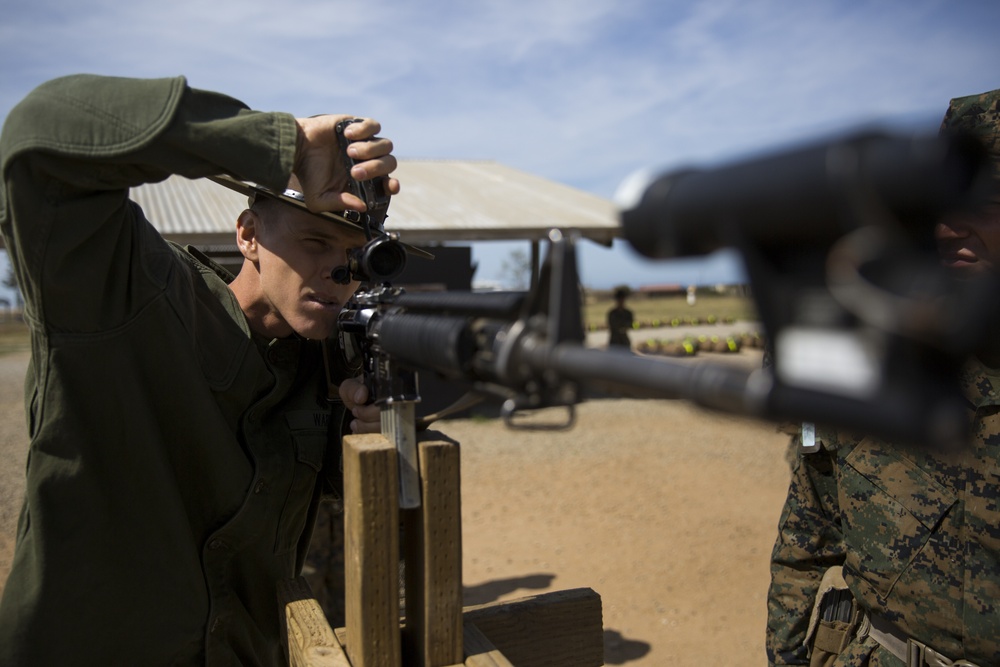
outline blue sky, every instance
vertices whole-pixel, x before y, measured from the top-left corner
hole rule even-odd
[[[934,131],[950,98],[1000,87],[1000,2],[959,0],[467,0],[363,0],[306,0],[290,4],[252,0],[76,0],[0,1],[0,118],[38,82],[79,71],[130,76],[188,76],[191,85],[229,93],[255,108],[306,115],[329,112],[378,117],[401,158],[491,159],[611,199],[619,183],[636,169],[711,165],[861,125]],[[585,243],[580,258],[584,283],[589,286],[727,280],[739,275],[738,263],[725,256],[708,261],[644,262],[622,243],[609,250]],[[495,279],[514,244],[477,245],[480,279]]]

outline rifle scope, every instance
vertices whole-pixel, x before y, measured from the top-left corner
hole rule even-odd
[[[975,185],[986,155],[978,141],[963,135],[941,135],[899,138],[877,133],[866,133],[707,170],[683,170],[650,177],[637,174],[623,183],[619,191],[624,236],[636,251],[653,259],[707,254],[726,246],[739,246],[746,243],[773,245],[828,244],[859,225],[857,213],[861,209],[882,211],[881,221],[903,223],[906,232],[928,233],[928,225],[962,201]]]
[[[335,268],[332,276],[334,281],[340,284],[346,284],[353,280],[377,283],[389,282],[398,276],[406,266],[406,250],[394,235],[385,234],[374,238],[366,243],[363,247],[349,251],[347,264]]]

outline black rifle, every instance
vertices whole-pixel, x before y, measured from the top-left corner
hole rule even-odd
[[[901,138],[868,134],[800,149],[712,171],[680,173],[647,180],[622,216],[624,236],[636,249],[656,258],[707,253],[723,246],[736,246],[743,256],[761,321],[774,348],[774,365],[751,371],[720,363],[671,361],[585,347],[574,240],[553,230],[539,280],[529,293],[408,293],[385,282],[362,289],[339,316],[342,350],[371,380],[375,402],[383,407],[383,430],[401,449],[402,504],[420,503],[415,484],[414,403],[419,400],[417,372],[429,372],[466,386],[472,393],[501,397],[503,418],[515,426],[525,410],[561,406],[569,416],[555,426],[569,426],[585,388],[631,397],[683,398],[713,409],[769,419],[816,422],[906,442],[941,445],[962,441],[967,431],[967,408],[958,391],[958,367],[984,336],[987,308],[998,292],[992,282],[955,283],[938,265],[930,233],[933,222],[967,201],[978,185],[984,156],[978,146],[958,137]]]

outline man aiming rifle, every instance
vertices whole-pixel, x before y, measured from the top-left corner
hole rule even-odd
[[[368,396],[363,384],[326,376],[319,342],[335,333],[337,313],[358,285],[333,281],[333,270],[347,262],[347,251],[366,240],[361,231],[320,212],[365,209],[365,202],[347,191],[351,180],[380,180],[389,193],[399,192],[391,141],[377,137],[379,123],[365,118],[344,129],[354,167],[344,168],[336,125],[350,116],[295,118],[289,114],[255,112],[230,97],[190,88],[183,78],[144,81],[79,75],[42,84],[9,114],[0,141],[0,225],[24,301],[33,350],[25,390],[30,445],[26,490],[13,565],[0,605],[0,665],[282,665],[276,583],[299,573],[320,496],[337,492],[343,416],[357,432],[377,430],[377,408],[362,407]],[[263,185],[236,224],[236,238],[245,262],[234,279],[196,251],[165,242],[128,197],[130,187],[163,179],[172,173],[192,178],[224,175]],[[286,187],[300,189],[298,205],[282,196]]]

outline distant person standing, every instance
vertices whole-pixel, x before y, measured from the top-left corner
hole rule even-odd
[[[629,293],[627,287],[618,287],[614,293],[615,307],[608,311],[607,320],[610,335],[608,347],[621,346],[631,349],[631,343],[628,332],[633,326],[634,316],[632,311],[625,307],[625,301]]]

